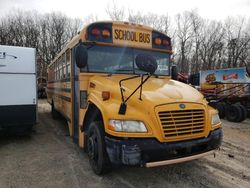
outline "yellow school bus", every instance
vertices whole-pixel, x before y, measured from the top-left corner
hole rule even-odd
[[[171,74],[175,73],[170,61],[172,52],[171,39],[164,34],[149,27],[126,22],[109,21],[111,22],[95,22],[85,27],[74,37],[48,66],[48,75],[47,96],[52,108],[52,116],[56,117],[59,113],[65,117],[68,123],[69,131],[74,141],[87,152],[91,166],[96,174],[101,174],[110,170],[112,166],[123,165],[150,167],[178,163],[195,159],[214,153],[221,143],[222,137],[221,123],[217,111],[209,106],[203,95],[188,85],[171,79]]]

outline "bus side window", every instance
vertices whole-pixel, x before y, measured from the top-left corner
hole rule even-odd
[[[62,76],[60,76],[64,79],[66,76],[66,55],[67,54],[63,53],[62,58]]]
[[[69,78],[71,73],[70,60],[70,50],[69,48],[66,52],[66,75],[67,73],[66,77]]]
[[[54,61],[52,66],[53,70],[53,79],[51,80],[55,81],[55,63]]]
[[[56,80],[59,80],[59,63],[57,59],[56,64]]]
[[[57,71],[58,73],[57,68],[58,68],[57,65],[57,61],[55,61],[55,80],[57,80],[58,76]]]
[[[59,69],[59,80],[62,79],[62,55],[59,59],[58,63]]]

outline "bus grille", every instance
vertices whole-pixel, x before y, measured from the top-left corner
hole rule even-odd
[[[162,111],[158,113],[164,133],[165,137],[168,138],[184,136],[192,136],[192,137],[200,134],[204,132],[205,126],[205,117],[204,110],[187,110],[167,111]]]

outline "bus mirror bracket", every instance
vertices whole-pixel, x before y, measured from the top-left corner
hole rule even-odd
[[[127,105],[125,102],[122,102],[120,106],[119,111],[118,113],[122,115],[124,115],[126,113]]]
[[[80,43],[76,48],[75,56],[76,64],[78,68],[82,68],[86,67],[88,59],[88,54],[87,47],[82,43]]]

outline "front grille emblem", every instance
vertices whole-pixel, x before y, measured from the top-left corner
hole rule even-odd
[[[180,105],[179,103],[179,107],[182,109],[185,109],[186,107],[186,105],[181,103]]]

